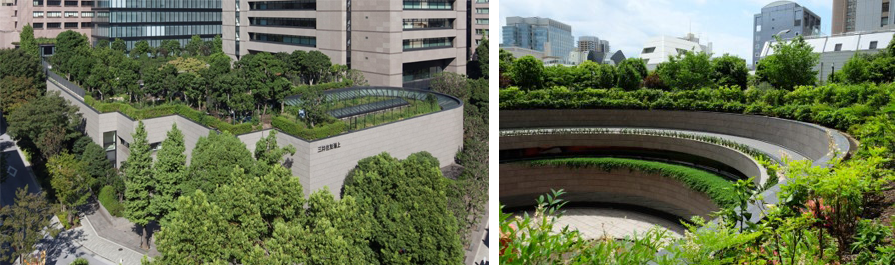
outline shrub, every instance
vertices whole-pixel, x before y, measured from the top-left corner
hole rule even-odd
[[[654,72],[645,77],[641,85],[642,87],[652,89],[666,90],[670,89],[668,87],[657,73]]]
[[[122,204],[118,200],[118,195],[114,188],[114,187],[106,185],[102,188],[98,196],[98,199],[100,202],[112,216],[123,217],[124,208]]]
[[[529,55],[520,58],[515,61],[510,69],[510,72],[513,79],[513,82],[523,89],[538,89],[543,87],[544,83],[544,67],[541,61]]]
[[[89,263],[86,259],[82,258],[78,257],[80,258],[76,258],[71,264],[72,265],[89,265]]]

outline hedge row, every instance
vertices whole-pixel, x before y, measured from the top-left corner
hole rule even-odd
[[[706,171],[684,166],[659,162],[618,158],[564,158],[560,159],[552,159],[518,162],[532,166],[564,167],[577,168],[594,168],[609,172],[613,170],[626,169],[652,174],[656,174],[674,179],[681,182],[689,188],[695,191],[704,193],[721,208],[731,207],[736,205],[736,195],[733,189],[733,183],[718,175]]]
[[[122,217],[124,212],[124,207],[118,200],[117,195],[115,189],[111,186],[106,185],[102,188],[98,196],[98,200],[106,209],[113,216],[118,217]]]
[[[304,123],[297,123],[285,117],[277,116],[272,119],[272,126],[279,129],[288,134],[307,140],[311,140],[318,139],[340,134],[347,131],[347,124],[341,121],[338,121],[323,125],[319,125],[314,128],[308,128]]]
[[[87,104],[93,107],[102,113],[115,112],[120,112],[133,119],[141,120],[160,117],[177,114],[205,126],[217,129],[221,131],[227,131],[235,135],[248,133],[253,130],[252,125],[248,123],[236,124],[231,124],[182,104],[167,104],[139,109],[134,107],[129,104],[116,102],[112,103],[108,103],[100,102],[87,95],[84,99]]]

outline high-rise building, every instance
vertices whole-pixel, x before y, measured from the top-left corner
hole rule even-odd
[[[142,0],[138,1],[116,0],[101,0],[95,2],[93,10],[97,13],[93,20],[94,27],[92,35],[96,41],[103,39],[111,41],[121,39],[125,41],[128,50],[132,49],[135,43],[144,39],[153,47],[159,46],[163,40],[177,40],[182,45],[186,45],[192,36],[197,35],[204,40],[210,40],[221,33],[222,8],[221,3],[230,1],[210,0]]]
[[[571,26],[548,18],[532,17],[525,18],[521,17],[506,17],[506,25],[502,29],[502,46],[507,46],[518,47],[545,52],[545,57],[549,57],[558,58],[561,63],[567,61],[570,53],[574,48],[574,38],[571,33]]]
[[[580,36],[578,42],[578,51],[588,51],[604,53],[609,53],[610,49],[608,40],[602,40],[597,37],[593,36]]]
[[[820,34],[821,22],[821,18],[810,10],[796,3],[788,1],[777,1],[769,4],[762,8],[760,13],[754,15],[754,27],[753,50],[752,54],[753,60],[753,64],[757,62],[760,56],[760,52],[766,42],[775,40],[775,35],[783,39],[790,39],[799,36],[812,36]]]
[[[226,2],[223,7],[223,46],[225,53],[234,58],[247,54],[259,52],[283,52],[319,50],[330,57],[333,63],[346,65],[363,73],[371,85],[406,86],[430,78],[436,74],[445,71],[465,74],[468,54],[467,43],[467,5],[465,1],[449,0],[320,1],[312,0],[277,1],[258,1],[236,0]]]
[[[91,9],[95,1],[49,0],[0,0],[0,48],[13,48],[13,42],[19,42],[19,35],[26,24],[33,25],[35,38],[53,38],[60,33],[67,30],[72,30],[89,36],[92,29],[92,20],[95,14]]]
[[[483,38],[490,38],[489,33],[489,0],[468,0],[469,5],[468,12],[469,16],[468,26],[467,26],[469,34],[468,39],[467,37],[469,50],[468,59],[472,59],[472,56],[475,52],[475,50],[479,45]]]
[[[832,33],[833,35],[851,32],[865,32],[891,29],[895,29],[895,10],[890,8],[891,0],[833,0]]]

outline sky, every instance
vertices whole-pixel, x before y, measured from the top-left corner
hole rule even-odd
[[[609,41],[612,50],[622,50],[627,57],[639,57],[644,44],[649,38],[663,35],[681,37],[691,32],[701,37],[702,43],[712,42],[715,57],[728,53],[751,61],[753,19],[755,14],[760,12],[761,8],[775,0],[500,0],[499,8],[500,26],[506,25],[506,17],[513,16],[532,17],[536,16],[550,18],[572,26],[572,34],[576,40],[581,36],[596,36]],[[829,35],[832,17],[832,0],[793,0],[821,17],[822,35]]]

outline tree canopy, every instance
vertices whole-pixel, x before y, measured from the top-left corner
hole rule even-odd
[[[772,46],[774,53],[764,58],[758,62],[756,73],[759,77],[761,81],[765,81],[778,88],[789,90],[793,90],[796,86],[809,85],[814,85],[817,81],[817,71],[812,69],[817,65],[819,59],[819,55],[814,53],[812,47],[806,42],[802,36],[799,36],[790,41],[783,41],[779,39]]]

